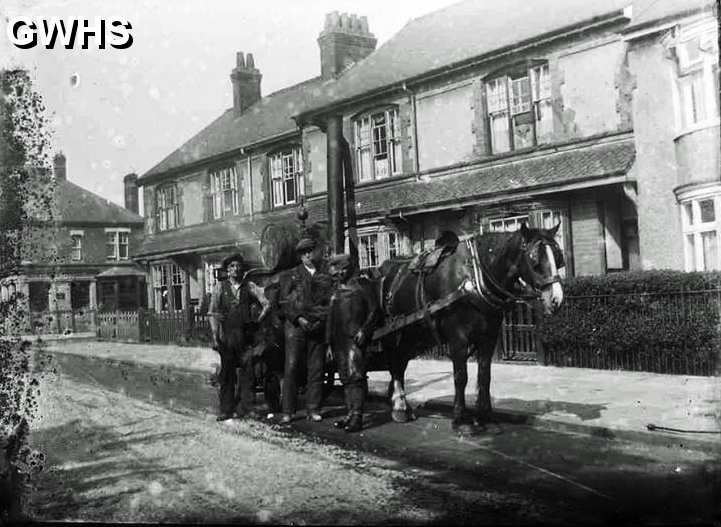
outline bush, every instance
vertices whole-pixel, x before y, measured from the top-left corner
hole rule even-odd
[[[543,319],[538,330],[548,364],[563,366],[588,366],[614,369],[619,368],[667,373],[712,374],[721,342],[721,333],[719,329],[719,313],[721,309],[721,272],[636,271],[632,272],[569,279],[564,282],[565,303],[558,313]]]

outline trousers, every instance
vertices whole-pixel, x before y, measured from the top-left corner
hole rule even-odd
[[[361,349],[356,345],[351,337],[334,338],[333,347],[333,353],[336,363],[339,376],[344,388],[345,403],[348,410],[349,415],[363,413],[364,402],[367,389],[367,381],[365,365],[365,351]]]
[[[309,412],[314,412],[319,410],[322,398],[322,388],[325,356],[323,332],[311,332],[307,333],[301,328],[285,320],[285,361],[282,402],[283,412],[290,415],[294,414],[297,409],[298,374],[299,364],[305,354],[307,369],[306,400],[306,407]]]
[[[244,334],[242,330],[235,329],[225,334],[219,350],[221,362],[219,378],[219,405],[221,414],[231,414],[236,411],[240,414],[249,412],[253,409],[254,397],[254,377],[251,354],[246,352]]]

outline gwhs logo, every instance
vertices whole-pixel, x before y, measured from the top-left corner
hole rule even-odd
[[[98,49],[104,49],[108,46],[118,49],[127,49],[133,44],[132,25],[128,20],[121,17],[100,18],[96,17],[92,20],[85,18],[74,17],[66,19],[58,17],[35,17],[17,16],[9,19],[7,27],[7,35],[11,43],[20,49],[30,49],[40,44],[48,49],[53,49],[60,44],[67,49],[74,49],[80,44],[81,49],[88,49],[90,39]]]

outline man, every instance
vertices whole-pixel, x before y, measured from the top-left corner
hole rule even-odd
[[[353,276],[353,268],[349,255],[341,254],[333,257],[330,262],[330,271],[337,284],[330,301],[326,339],[330,346],[344,390],[345,400],[348,413],[346,417],[334,423],[335,427],[342,428],[347,432],[356,432],[362,429],[362,421],[364,401],[367,389],[366,365],[366,349],[376,325],[379,321],[381,313],[379,304],[371,281],[364,277]]]
[[[317,422],[323,420],[320,410],[325,357],[324,332],[331,285],[329,276],[316,268],[312,258],[317,242],[308,238],[302,238],[295,248],[302,263],[287,271],[281,283],[279,299],[284,316],[285,352],[285,361],[282,402],[283,412],[280,423],[285,424],[290,423],[296,411],[297,395],[297,379],[299,363],[305,353],[307,369],[306,402],[308,420]]]
[[[212,334],[212,347],[220,353],[221,365],[219,377],[219,390],[220,410],[217,420],[224,421],[233,418],[236,411],[238,416],[254,417],[255,413],[253,409],[254,393],[254,379],[251,353],[246,352],[245,326],[250,320],[250,295],[254,296],[263,306],[263,311],[258,318],[263,318],[269,306],[261,288],[250,282],[245,283],[242,278],[245,267],[243,256],[239,254],[233,254],[223,259],[222,266],[227,275],[227,280],[217,283],[212,293],[209,311]],[[236,384],[239,380],[239,401],[236,397]]]

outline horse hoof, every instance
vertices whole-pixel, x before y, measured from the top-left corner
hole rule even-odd
[[[469,423],[462,423],[454,426],[454,430],[461,436],[475,436],[483,432],[485,427],[476,425]]]
[[[392,420],[399,423],[404,423],[409,421],[408,413],[404,410],[393,410],[391,413]]]

